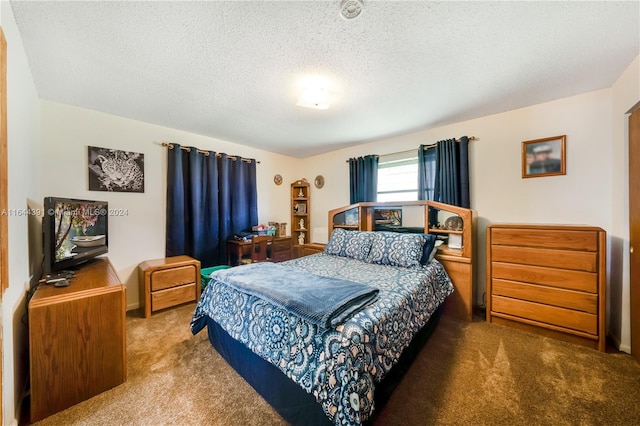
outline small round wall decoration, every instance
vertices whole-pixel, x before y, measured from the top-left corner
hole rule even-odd
[[[283,180],[281,175],[280,174],[276,174],[274,177],[274,183],[277,185],[281,185]]]
[[[324,177],[321,175],[317,175],[314,181],[315,187],[319,189],[323,187],[324,185]]]

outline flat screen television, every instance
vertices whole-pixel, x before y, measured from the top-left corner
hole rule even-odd
[[[53,197],[45,197],[44,201],[43,234],[43,250],[44,260],[43,271],[46,275],[69,269],[73,269],[85,262],[108,252],[108,203],[104,201],[87,200]]]

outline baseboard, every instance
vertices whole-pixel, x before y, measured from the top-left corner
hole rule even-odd
[[[139,302],[137,303],[132,303],[127,305],[126,310],[126,311],[130,311],[135,310],[140,308],[140,304]]]
[[[631,349],[630,345],[623,345],[617,337],[609,333],[608,337],[610,340],[618,350],[622,352],[631,353]]]

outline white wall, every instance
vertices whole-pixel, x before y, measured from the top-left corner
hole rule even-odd
[[[39,275],[39,253],[38,248],[39,234],[33,230],[38,228],[38,218],[34,216],[26,216],[19,213],[34,205],[34,201],[40,198],[39,184],[40,118],[39,102],[20,36],[17,29],[9,2],[4,1],[0,3],[1,17],[1,24],[7,40],[7,112],[8,154],[9,260],[9,287],[2,297],[2,337],[3,373],[2,378],[3,424],[16,424],[21,396],[24,390],[28,365],[25,359],[26,351],[27,330],[23,323],[26,306],[25,292],[31,283],[32,277]]]
[[[608,238],[627,239],[627,235],[613,220],[614,210],[617,214],[623,206],[614,204],[612,187],[614,171],[622,167],[620,155],[613,156],[612,90],[608,89],[579,95],[529,107],[370,143],[304,159],[303,168],[311,180],[317,173],[325,176],[325,188],[313,192],[312,214],[315,218],[313,234],[316,242],[327,242],[327,210],[349,204],[348,166],[344,161],[350,157],[371,154],[385,154],[417,148],[421,144],[464,135],[475,136],[477,140],[470,142],[471,207],[476,215],[476,277],[478,303],[482,302],[485,289],[485,272],[486,256],[485,241],[487,225],[498,222],[529,223],[583,224],[602,227],[608,232]],[[566,134],[566,175],[525,179],[521,178],[521,141]]]
[[[257,159],[257,181],[259,221],[265,224],[270,221],[289,222],[289,184],[298,178],[297,174],[299,159],[250,148],[241,145],[112,115],[51,102],[42,101],[43,157],[41,196],[56,196],[109,201],[109,209],[127,209],[127,216],[109,216],[109,257],[127,287],[127,308],[132,309],[139,307],[137,267],[141,261],[165,257],[166,148],[157,144],[163,141]],[[143,153],[145,166],[145,190],[144,194],[88,191],[87,146],[103,147]],[[283,185],[276,186],[272,178],[277,172],[283,176]]]

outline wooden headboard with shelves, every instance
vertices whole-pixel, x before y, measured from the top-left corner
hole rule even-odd
[[[473,316],[474,285],[473,260],[474,247],[473,214],[472,210],[438,202],[428,201],[407,201],[403,202],[362,202],[330,210],[328,216],[329,237],[335,227],[349,230],[372,231],[387,230],[401,232],[417,232],[437,234],[438,238],[444,238],[461,243],[453,248],[444,243],[438,247],[436,258],[445,268],[456,290],[445,302],[444,313],[466,321],[471,321]],[[399,223],[396,214],[389,220],[377,220],[380,210],[388,211],[401,210],[401,218]]]

